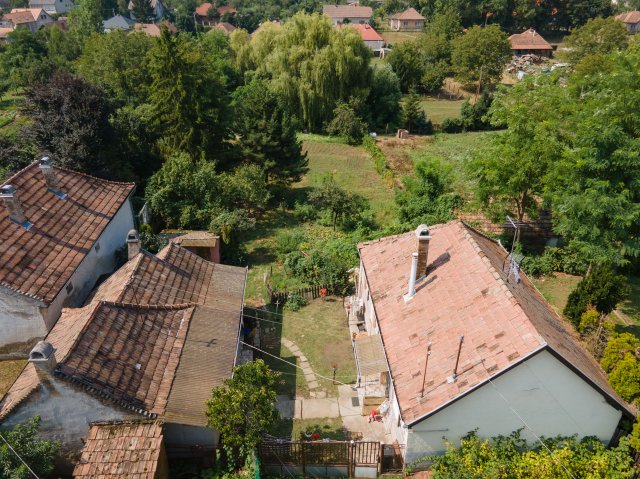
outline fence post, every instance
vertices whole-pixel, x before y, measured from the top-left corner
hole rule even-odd
[[[301,448],[302,468],[302,474],[304,478],[306,475],[306,459],[305,442],[301,440],[300,444]]]

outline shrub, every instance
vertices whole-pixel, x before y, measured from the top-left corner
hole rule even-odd
[[[445,118],[442,123],[441,128],[443,132],[450,133],[458,133],[462,132],[464,128],[463,121],[461,118]]]
[[[578,328],[579,332],[584,334],[585,333],[596,328],[600,321],[600,314],[594,309],[589,309],[582,314]]]
[[[378,174],[383,175],[388,168],[387,162],[385,157],[383,153],[377,145],[375,140],[371,136],[367,136],[362,140],[362,145],[366,151],[370,153],[373,160],[375,168]]]
[[[285,308],[291,311],[297,311],[307,304],[306,298],[300,294],[292,292],[288,294],[287,299],[285,304]]]
[[[293,210],[293,214],[295,219],[301,222],[305,222],[312,221],[316,219],[318,215],[318,210],[312,204],[308,203],[295,202]]]
[[[297,250],[300,245],[304,242],[305,238],[303,234],[296,230],[291,231],[282,231],[277,234],[275,241],[275,247],[276,251],[280,254],[286,254]]]
[[[582,258],[580,254],[567,248],[551,247],[546,247],[542,255],[526,256],[522,262],[522,268],[528,274],[537,277],[551,274],[555,272],[563,272],[569,274],[584,274],[587,269],[586,261]]]

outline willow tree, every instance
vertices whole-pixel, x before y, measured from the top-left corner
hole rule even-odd
[[[371,72],[369,65],[370,53],[355,29],[347,27],[335,30],[331,25],[329,19],[317,14],[311,15],[299,13],[286,23],[280,32],[267,38],[274,43],[271,52],[260,60],[259,71],[263,71],[272,81],[272,88],[280,97],[287,108],[299,118],[304,128],[313,131],[319,131],[327,121],[333,117],[333,112],[339,101],[345,102],[352,98],[366,99]],[[252,42],[260,43],[267,39],[257,36]],[[259,45],[255,45],[256,51],[264,51]]]

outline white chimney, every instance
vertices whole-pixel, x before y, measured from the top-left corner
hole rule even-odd
[[[139,254],[141,249],[139,237],[138,233],[134,228],[128,232],[127,239],[128,259],[130,260]]]
[[[42,172],[45,179],[46,184],[49,190],[58,195],[60,195],[61,191],[58,184],[57,178],[53,169],[53,163],[50,158],[45,156],[39,162],[39,167]]]
[[[38,376],[42,377],[46,377],[52,374],[57,364],[55,356],[55,350],[50,342],[43,341],[39,341],[30,352],[29,357],[29,362],[35,366]]]
[[[405,302],[406,302],[413,298],[416,292],[415,290],[416,282],[416,274],[418,266],[418,257],[419,257],[418,253],[412,253],[412,259],[410,277],[409,275],[408,291],[404,298]]]
[[[2,198],[7,209],[9,218],[14,222],[23,225],[26,223],[26,219],[24,215],[21,203],[17,195],[17,190],[11,185],[5,185],[0,188],[0,198]]]

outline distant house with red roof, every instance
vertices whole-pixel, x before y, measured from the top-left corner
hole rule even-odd
[[[10,13],[5,14],[2,18],[3,28],[25,28],[33,32],[37,31],[46,25],[54,22],[53,18],[42,8],[13,8]]]
[[[385,41],[383,37],[379,35],[377,31],[372,27],[368,24],[357,24],[343,24],[342,27],[355,28],[358,32],[365,45],[373,51],[378,53],[384,46]]]
[[[634,418],[638,411],[617,395],[598,363],[525,275],[520,272],[502,245],[459,221],[429,227],[422,225],[412,232],[359,244],[360,266],[356,282],[356,293],[351,301],[349,323],[353,335],[359,384],[366,384],[363,405],[375,399],[392,441],[397,441],[408,463],[422,456],[446,452],[445,439],[455,445],[470,431],[476,430],[480,437],[489,438],[523,429],[522,437],[533,443],[539,436],[550,437],[560,435],[595,436],[606,444],[612,440],[622,418]],[[371,390],[376,397],[365,397]]]
[[[391,29],[397,31],[418,31],[423,29],[425,25],[425,18],[421,15],[413,8],[409,8],[403,12],[399,12],[389,17],[389,25]]]
[[[550,57],[553,52],[553,47],[538,33],[532,28],[522,33],[511,35],[509,38],[513,55],[533,54]]]
[[[615,19],[622,22],[626,25],[628,31],[632,33],[636,33],[640,32],[640,11],[631,11],[616,15]]]
[[[203,25],[210,26],[219,22],[224,15],[229,15],[234,16],[237,14],[237,10],[233,7],[228,5],[224,5],[216,8],[216,10],[218,17],[216,20],[210,18],[210,13],[209,13],[214,6],[212,3],[206,2],[196,8],[195,13],[197,21]]]
[[[323,5],[323,15],[328,16],[331,20],[334,26],[346,23],[356,24],[361,23],[370,23],[372,15],[372,8],[368,6],[346,5]]]

